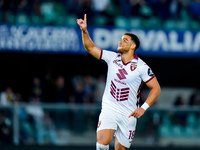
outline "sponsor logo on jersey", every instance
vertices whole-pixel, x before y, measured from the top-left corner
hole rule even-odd
[[[121,84],[126,85],[126,83],[121,81],[117,79],[115,79],[113,80]]]
[[[128,100],[129,92],[129,88],[128,87],[126,88],[120,88],[122,89],[117,88],[117,86],[112,82],[114,81],[111,81],[110,92],[113,97],[114,98],[118,101],[123,101]]]
[[[112,62],[121,68],[123,68],[123,65],[118,63],[120,60],[115,60]]]
[[[116,73],[118,77],[120,80],[125,79],[126,79],[126,76],[124,75],[128,75],[128,74],[124,68],[122,69],[118,69],[119,73]]]

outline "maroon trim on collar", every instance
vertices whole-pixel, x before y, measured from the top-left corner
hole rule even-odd
[[[102,60],[103,50],[101,48],[101,52],[99,60]]]
[[[124,63],[122,59],[121,60],[124,66],[125,65],[126,65],[132,62],[132,59],[130,62],[126,63]],[[134,58],[132,58],[138,60],[138,58],[137,54],[134,53]],[[120,56],[121,56],[121,55],[120,54]]]
[[[155,76],[154,74],[154,76],[150,78],[150,79],[145,82],[146,83],[147,83],[152,80]]]
[[[125,65],[126,65],[130,63],[131,61],[127,63],[124,63],[123,60],[121,60],[124,66]]]
[[[134,59],[138,60],[138,58],[137,54],[134,53]]]

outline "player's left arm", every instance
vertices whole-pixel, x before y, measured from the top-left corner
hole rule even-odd
[[[129,116],[129,117],[132,116],[137,117],[135,118],[140,118],[145,112],[148,107],[149,107],[155,102],[161,91],[160,85],[159,84],[155,76],[154,78],[150,80],[150,81],[145,84],[151,89],[146,101],[145,102],[142,106],[142,107],[139,108],[132,112]]]

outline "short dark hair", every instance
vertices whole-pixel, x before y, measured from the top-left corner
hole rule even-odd
[[[139,39],[135,34],[131,33],[127,33],[129,32],[125,33],[124,35],[127,35],[131,37],[131,39],[135,42],[136,46],[135,51],[139,48],[140,44],[140,40]]]

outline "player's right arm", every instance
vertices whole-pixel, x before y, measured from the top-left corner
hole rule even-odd
[[[101,49],[96,46],[95,45],[91,39],[87,30],[87,17],[85,13],[84,18],[84,20],[80,19],[77,19],[77,23],[80,27],[82,31],[82,36],[83,44],[86,50],[93,56],[97,59],[100,59],[101,55]]]

